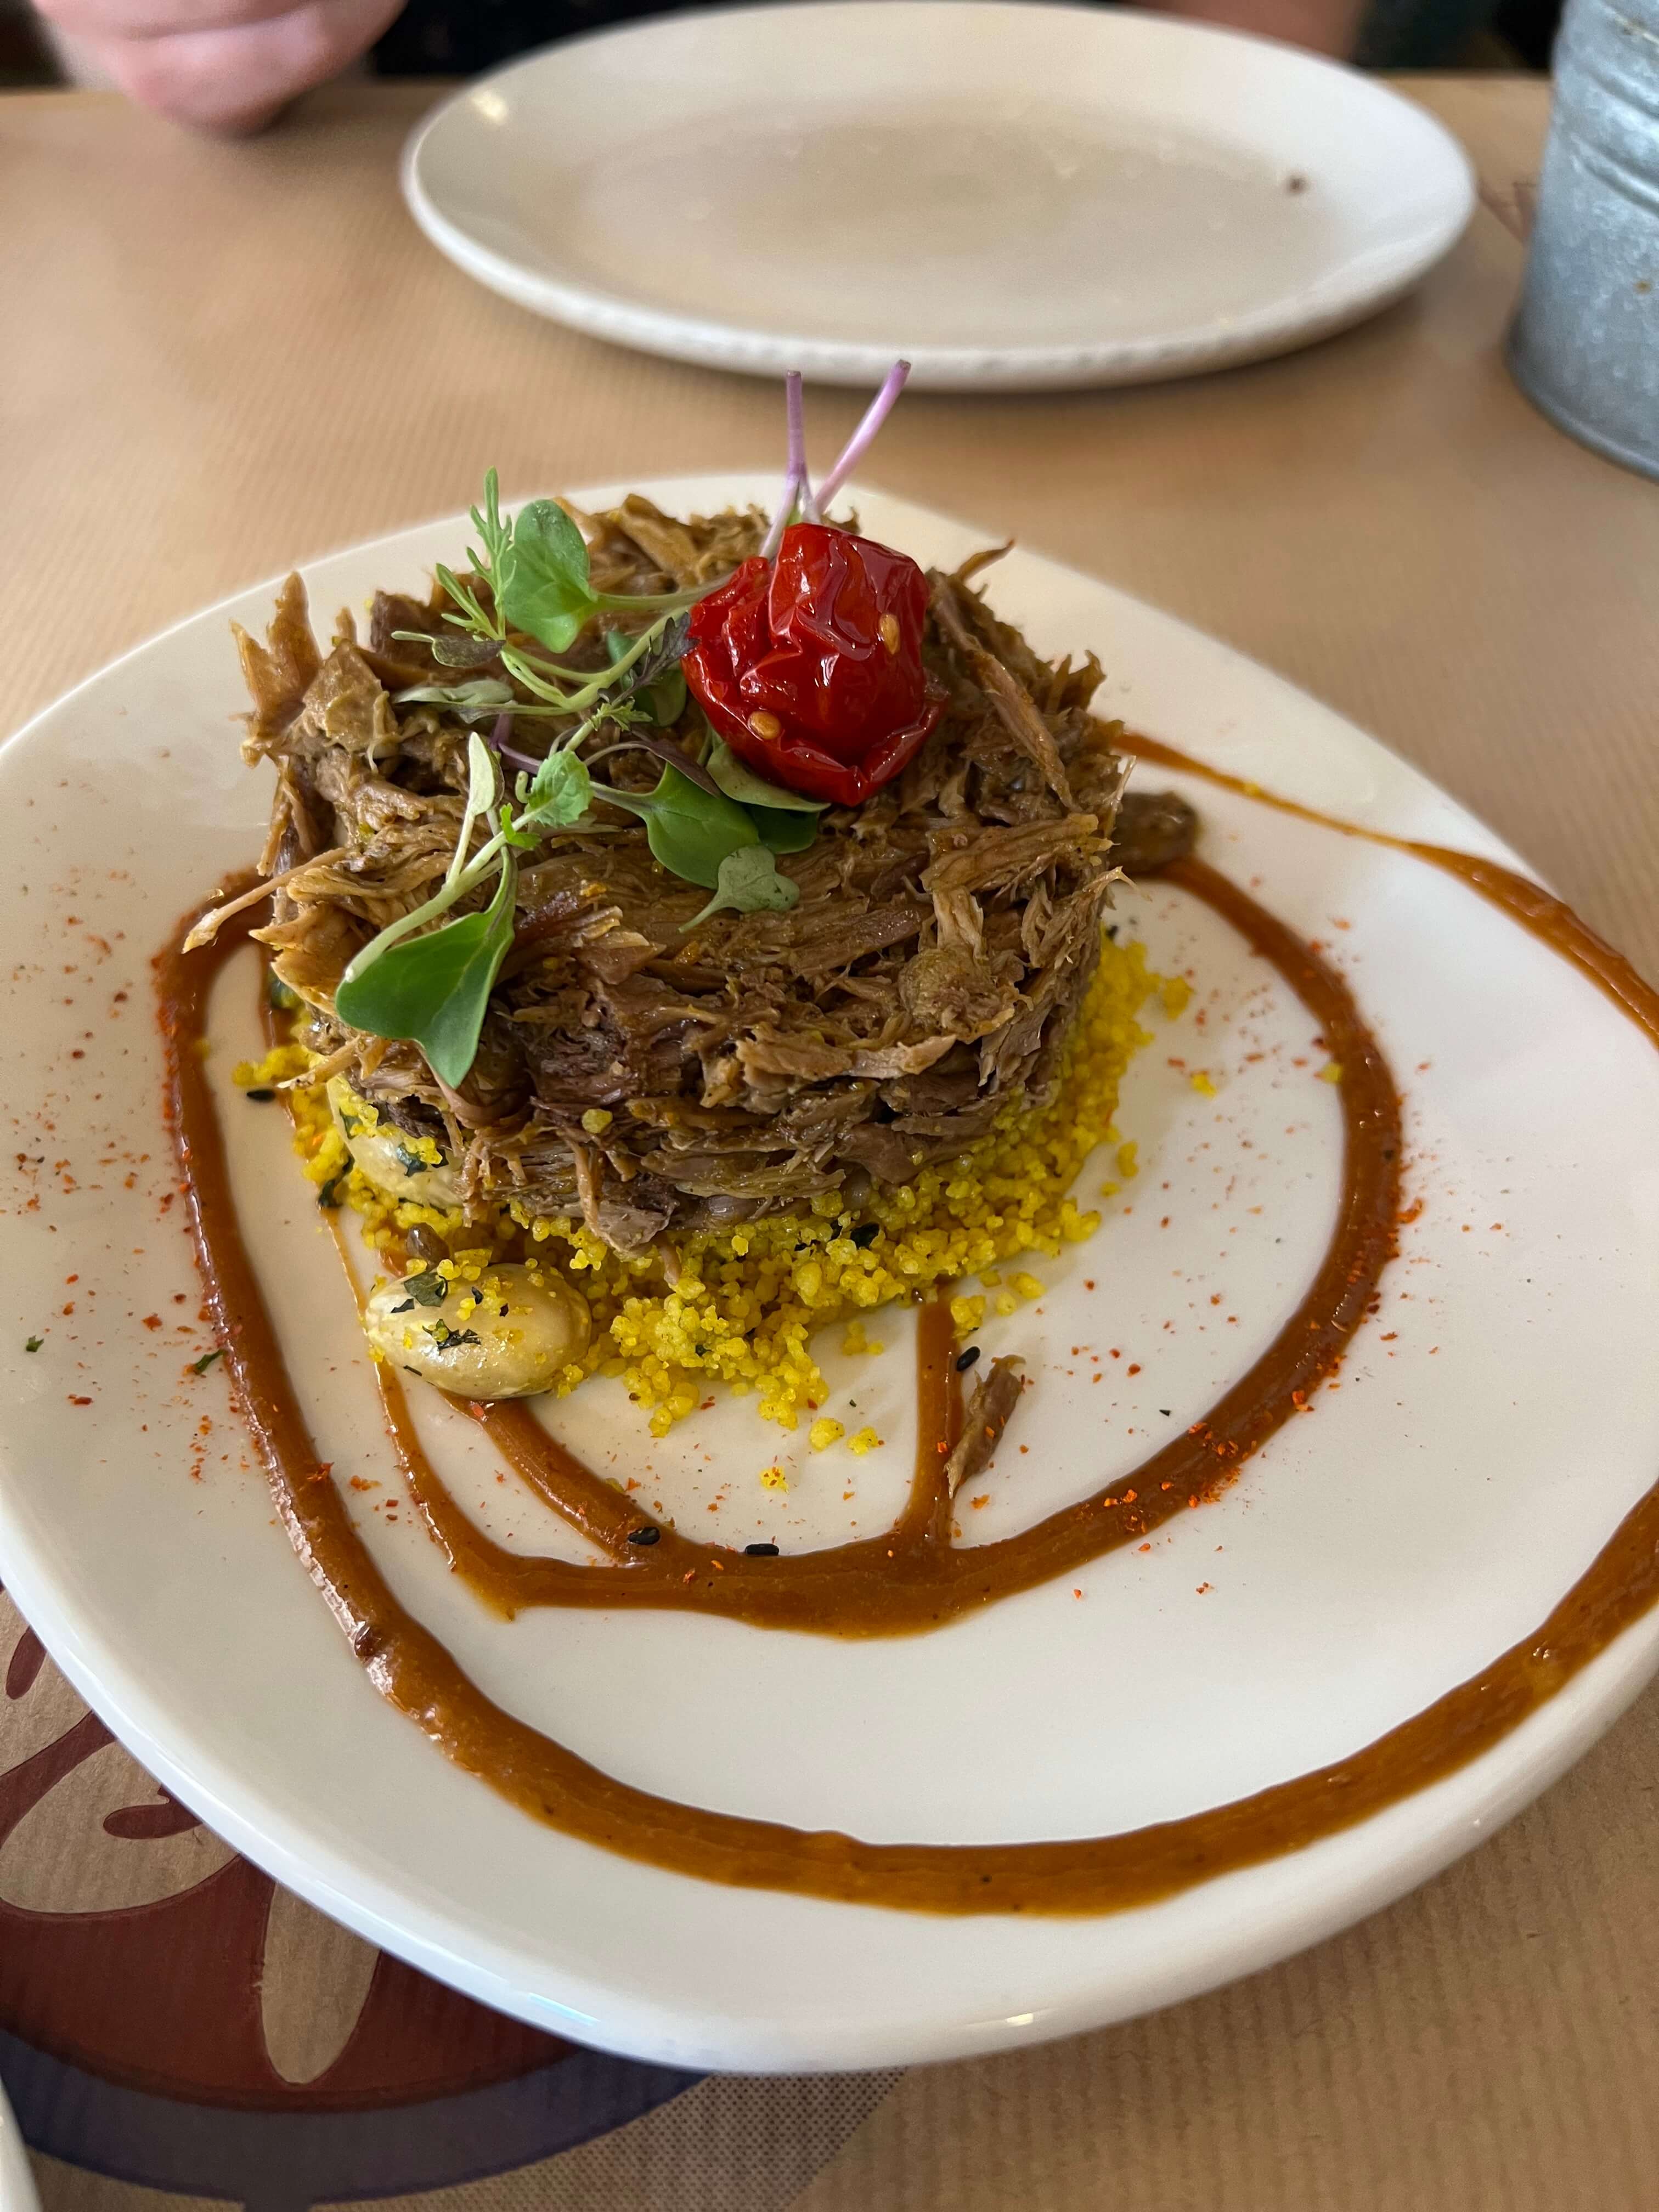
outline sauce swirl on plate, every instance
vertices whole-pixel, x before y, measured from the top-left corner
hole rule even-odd
[[[198,1051],[213,977],[244,938],[228,929],[213,951],[183,954],[184,928],[157,959],[171,1123],[203,1278],[243,1417],[291,1540],[378,1689],[450,1758],[532,1815],[574,1837],[652,1864],[705,1879],[884,1906],[945,1912],[1096,1913],[1140,1905],[1315,1841],[1451,1772],[1501,1739],[1659,1598],[1659,1486],[1648,1492],[1545,1623],[1472,1679],[1346,1760],[1204,1813],[1115,1836],[997,1845],[881,1844],[681,1805],[616,1779],[494,1704],[391,1592],[307,1432],[235,1213],[216,1112]],[[621,1492],[582,1467],[518,1403],[471,1408],[514,1471],[612,1562],[592,1567],[514,1553],[494,1544],[461,1513],[421,1452],[395,1376],[381,1370],[386,1420],[412,1496],[452,1564],[493,1607],[508,1615],[531,1605],[655,1606],[720,1613],[755,1626],[858,1637],[917,1632],[1068,1571],[1199,1503],[1304,1403],[1364,1317],[1393,1246],[1400,1194],[1400,1106],[1388,1066],[1341,977],[1253,899],[1202,861],[1185,859],[1162,872],[1229,920],[1302,998],[1343,1068],[1344,1176],[1336,1228],[1312,1285],[1276,1340],[1206,1416],[1122,1480],[995,1545],[953,1546],[943,1464],[961,1416],[946,1305],[919,1310],[919,1464],[906,1510],[884,1536],[784,1559],[692,1543],[663,1525],[654,1543],[629,1541],[647,1522]],[[1342,832],[1399,848],[1456,876],[1583,971],[1659,1047],[1659,995],[1559,900],[1498,863],[1359,829],[1266,793],[1152,741],[1130,736],[1125,749]]]

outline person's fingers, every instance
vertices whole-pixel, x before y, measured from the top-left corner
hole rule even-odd
[[[193,128],[235,135],[260,129],[294,96],[337,74],[364,51],[398,13],[403,0],[309,0],[283,15],[224,29],[192,31],[152,38],[93,40],[88,43],[121,88],[134,99]]]
[[[73,37],[94,40],[149,39],[234,27],[276,18],[293,11],[296,0],[45,0],[41,10],[60,29]]]

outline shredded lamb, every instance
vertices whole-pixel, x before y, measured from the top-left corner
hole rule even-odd
[[[307,1010],[302,1037],[398,1127],[436,1138],[459,1165],[469,1208],[482,1212],[510,1195],[543,1215],[576,1214],[618,1252],[639,1254],[676,1233],[792,1208],[832,1189],[855,1209],[873,1184],[893,1186],[975,1140],[1009,1100],[1039,1105],[1053,1094],[1073,1019],[1095,968],[1111,884],[1133,849],[1113,842],[1133,815],[1156,859],[1191,842],[1190,811],[1168,798],[1124,806],[1125,763],[1089,710],[1101,667],[1043,661],[983,603],[969,562],[956,574],[933,574],[925,659],[950,697],[939,726],[902,776],[858,809],[826,811],[813,847],[779,863],[800,889],[793,910],[718,915],[684,931],[707,896],[660,867],[635,817],[602,808],[604,827],[556,835],[520,868],[515,939],[493,994],[476,1063],[459,1089],[438,1081],[418,1048],[348,1029],[334,1016],[333,992],[348,962],[379,930],[430,895],[454,851],[467,778],[465,726],[441,708],[395,706],[397,690],[454,678],[396,631],[435,629],[439,606],[380,594],[363,642],[346,613],[325,658],[315,643],[299,577],[284,585],[265,644],[239,638],[253,704],[244,751],[276,766],[276,792],[262,866],[273,919],[256,933]],[[717,580],[757,548],[764,519],[750,513],[678,523],[637,496],[588,523],[595,586],[617,592],[659,592]],[[660,763],[635,751],[607,763],[613,781],[654,782]],[[701,723],[692,706],[672,736],[689,744]]]

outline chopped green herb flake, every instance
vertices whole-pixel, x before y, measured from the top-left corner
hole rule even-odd
[[[25,1351],[30,1353],[34,1353],[41,1348],[45,1340],[42,1336],[33,1335],[26,1340]]]
[[[200,1359],[190,1364],[190,1371],[198,1376],[204,1374],[212,1364],[223,1357],[222,1350],[216,1349],[204,1355]]]

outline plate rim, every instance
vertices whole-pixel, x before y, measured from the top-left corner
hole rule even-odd
[[[191,1724],[145,1685],[141,1663],[122,1660],[90,1613],[33,1556],[0,1484],[0,1577],[69,1680],[139,1761],[251,1861],[330,1916],[436,1978],[528,2023],[606,2051],[671,2064],[773,2073],[833,2070],[973,2057],[1085,2031],[1181,2002],[1294,1955],[1395,1900],[1467,1852],[1534,1800],[1615,1722],[1659,1668],[1659,1607],[1636,1620],[1547,1703],[1479,1759],[1352,1828],[1321,1839],[1293,1858],[1363,1856],[1363,1841],[1389,1822],[1412,1831],[1381,1869],[1349,1873],[1313,1911],[1281,1908],[1255,1921],[1233,1915],[1225,1937],[1175,1972],[1161,1969],[1152,1994],[1079,1990],[1037,2014],[989,2019],[929,2012],[924,2002],[872,2034],[864,2021],[842,2016],[791,2029],[775,2018],[690,2017],[641,1990],[592,1990],[572,1972],[564,1984],[570,1997],[605,2002],[604,2017],[524,1984],[510,1947],[470,1924],[461,1899],[434,1899],[363,1868],[269,1783],[248,1778],[212,1747],[193,1743]],[[1070,563],[1051,562],[1315,709],[1456,812],[1495,853],[1520,857],[1441,787],[1357,724],[1224,641]],[[35,731],[135,657],[281,579],[276,577],[233,590],[118,656],[27,720],[0,750]],[[762,479],[757,471],[713,471],[644,483],[646,492],[696,498],[698,484],[729,497]],[[460,524],[459,514],[380,533],[303,563],[307,569]],[[1218,1895],[1261,1871],[1252,1868],[1203,1886]],[[931,507],[929,519],[969,531],[977,526]],[[863,1910],[796,1899],[816,1911]]]
[[[1231,334],[1041,346],[916,345],[908,350],[915,388],[998,392],[1126,386],[1237,367],[1310,345],[1381,313],[1411,290],[1457,244],[1478,205],[1479,185],[1468,150],[1440,118],[1389,85],[1333,59],[1257,33],[1156,14],[1133,16],[1134,30],[1178,41],[1195,37],[1260,50],[1354,83],[1385,112],[1407,116],[1449,163],[1442,219],[1396,269],[1382,279],[1354,280],[1328,307],[1310,313],[1295,294],[1235,320]],[[399,185],[410,215],[428,241],[465,273],[516,304],[602,341],[695,364],[765,377],[798,368],[810,381],[863,388],[878,385],[892,363],[890,346],[810,337],[695,316],[534,271],[475,238],[436,204],[421,173],[427,142],[483,89],[576,48],[606,40],[647,40],[672,16],[610,27],[550,44],[466,83],[421,118],[405,142],[399,164]],[[1110,33],[1127,19],[1123,11],[1078,0],[880,0],[884,7],[948,8],[1084,16]],[[873,0],[790,0],[796,15],[821,15]],[[734,18],[754,11],[739,3],[700,9],[698,22]]]
[[[7,2099],[3,2086],[0,2083],[0,2212],[40,2212],[26,2142],[15,2113]]]

